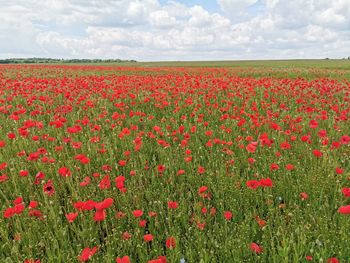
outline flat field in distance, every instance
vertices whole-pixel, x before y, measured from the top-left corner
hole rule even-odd
[[[257,77],[269,76],[278,77],[290,77],[292,78],[301,77],[309,79],[320,77],[327,77],[341,79],[345,78],[350,79],[350,59],[310,59],[308,60],[298,59],[296,60],[253,60],[231,61],[177,61],[155,62],[129,62],[113,63],[91,64],[89,65],[114,66],[137,67],[150,68],[163,67],[182,67],[186,68],[190,67],[201,68],[225,68],[228,70],[235,71],[244,76],[245,75]],[[77,64],[69,64],[73,66]]]
[[[294,60],[260,60],[224,61],[177,61],[155,62],[136,62],[142,66],[159,66],[166,67],[170,66],[181,67],[185,66],[188,67],[258,67],[287,68],[317,68],[340,69],[349,69],[350,65],[350,60],[346,59],[311,59],[307,60],[301,59]]]
[[[143,67],[215,67],[234,68],[238,71],[243,70],[242,75],[249,75],[250,74],[255,77],[269,76],[280,77],[301,77],[310,79],[311,78],[322,77],[345,78],[350,79],[350,59],[315,59],[305,60],[301,59],[299,60],[257,60],[235,61],[195,61],[185,62],[181,61],[177,62],[176,61],[168,62],[142,62],[137,64]]]
[[[120,263],[153,262],[349,262],[350,255],[350,60],[292,60],[288,61],[158,62],[94,65],[0,65],[0,262],[115,262]]]

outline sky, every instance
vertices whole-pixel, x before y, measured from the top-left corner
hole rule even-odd
[[[215,0],[209,1],[197,0],[50,0],[0,0],[0,58],[26,57],[126,59],[134,59],[140,61],[221,60],[327,58],[341,58],[350,56],[350,0]]]

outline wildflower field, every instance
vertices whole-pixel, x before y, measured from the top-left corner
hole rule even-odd
[[[304,67],[194,67],[136,66],[2,65],[0,72],[0,262],[115,262],[119,263],[154,262],[277,262],[350,262],[350,82],[349,69],[333,67],[328,68]]]

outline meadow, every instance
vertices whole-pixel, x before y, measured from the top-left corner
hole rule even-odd
[[[350,262],[350,62],[346,60],[321,60],[317,61],[284,61],[140,63],[115,65],[0,65],[0,262],[44,263],[49,262],[147,262],[151,263],[178,262]]]

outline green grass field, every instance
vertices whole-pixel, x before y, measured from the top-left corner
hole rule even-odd
[[[346,59],[311,59],[307,60],[300,59],[296,60],[253,60],[231,61],[178,61],[156,62],[138,62],[132,63],[128,62],[120,63],[106,63],[98,64],[96,65],[110,66],[143,67],[147,73],[147,68],[168,67],[203,68],[224,68],[230,71],[235,71],[239,76],[266,77],[271,76],[281,78],[295,78],[300,77],[308,79],[320,78],[325,77],[339,79],[350,79],[350,60]]]
[[[302,59],[298,60],[253,60],[231,61],[194,61],[186,62],[182,61],[156,62],[142,62],[134,63],[145,67],[149,66],[152,67],[158,66],[161,67],[232,67],[255,68],[259,67],[268,68],[311,68],[332,69],[336,70],[337,69],[350,70],[350,60],[344,59],[315,59],[305,60]]]
[[[50,263],[71,262],[164,263],[259,262],[263,263],[336,262],[350,262],[350,92],[349,61],[322,60],[297,61],[202,62],[164,62],[106,65],[0,65],[0,262]]]

